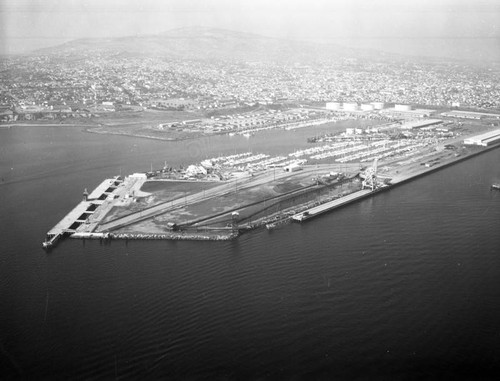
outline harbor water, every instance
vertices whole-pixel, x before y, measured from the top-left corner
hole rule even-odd
[[[40,246],[46,232],[77,204],[85,187],[91,189],[108,176],[148,170],[152,167],[187,165],[208,157],[247,151],[274,153],[307,147],[311,130],[260,133],[251,138],[220,136],[181,142],[171,142],[84,133],[79,127],[15,127],[0,130],[0,364],[3,379],[293,379],[496,379],[500,368],[500,192],[490,190],[490,184],[500,180],[500,149],[496,149],[301,224],[290,224],[271,231],[263,229],[247,233],[232,241],[214,242],[158,241],[98,241],[64,240],[48,254]]]

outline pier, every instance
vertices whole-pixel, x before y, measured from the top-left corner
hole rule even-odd
[[[377,191],[367,189],[363,189],[365,190],[360,190],[339,198],[325,203],[306,210],[302,212],[296,214],[291,217],[295,221],[301,222],[317,216],[331,210],[352,202],[356,201],[369,195]]]
[[[50,248],[54,246],[61,237],[70,236],[78,232],[92,232],[97,225],[97,221],[92,222],[94,215],[99,215],[99,222],[104,216],[108,210],[106,202],[107,198],[113,198],[123,181],[118,176],[113,178],[104,180],[89,194],[85,191],[83,200],[57,223],[54,227],[47,232],[45,241],[42,244],[44,248]]]
[[[218,182],[208,189],[197,187],[192,194],[180,193],[176,197],[135,210],[125,214],[109,213],[115,207],[127,207],[133,202],[151,195],[140,190],[148,178],[144,173],[130,175],[124,179],[116,177],[102,181],[91,193],[84,191],[84,199],[47,233],[43,247],[49,249],[64,237],[87,239],[129,238],[140,239],[211,239],[234,238],[237,234],[223,234],[219,236],[213,232],[227,230],[232,221],[229,212],[249,209],[246,222],[241,221],[238,230],[249,230],[265,225],[270,229],[280,222],[296,221],[302,222],[327,212],[368,197],[493,149],[499,148],[500,143],[459,153],[449,150],[433,150],[422,153],[411,161],[398,159],[388,162],[393,168],[382,168],[380,175],[376,174],[378,159],[374,159],[374,165],[363,172],[351,170],[351,174],[338,179],[338,172],[332,172],[333,164],[301,166],[299,171],[276,171],[275,168],[253,172],[249,175]],[[287,206],[288,214],[273,215],[271,219],[263,217],[266,211],[272,215],[279,206],[269,205],[269,192],[278,192],[278,197],[300,196],[319,191],[324,187],[334,187],[345,182],[357,183],[357,175],[363,179],[362,186],[370,189],[359,189],[359,184],[355,184],[347,190],[341,189],[332,197],[329,192],[328,202],[318,203],[321,197],[295,199],[296,203]],[[230,160],[233,167],[251,161],[270,158],[245,153],[228,157],[211,159],[212,164]],[[149,231],[147,224],[136,231],[127,231],[124,227],[142,222],[152,218],[153,230]],[[288,184],[289,190],[276,191],[273,184]],[[171,223],[181,227],[180,231],[174,231],[168,227]],[[226,206],[222,201],[225,197],[230,201]],[[374,180],[371,188],[369,183],[370,179]],[[490,189],[498,189],[495,183]],[[247,202],[242,203],[242,194]],[[186,213],[187,206],[193,208]],[[196,208],[202,211],[193,213]],[[434,163],[430,167],[425,163]],[[182,180],[164,180],[178,182]]]

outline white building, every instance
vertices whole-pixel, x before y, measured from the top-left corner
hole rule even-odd
[[[495,144],[500,143],[500,129],[492,131],[490,131],[483,134],[474,136],[466,139],[464,140],[464,144],[473,145],[489,146]]]
[[[299,163],[295,162],[283,167],[283,170],[286,172],[294,172],[299,170],[302,169],[301,165]]]
[[[191,165],[186,169],[185,175],[189,177],[194,177],[198,175],[206,175],[207,173],[207,171],[203,166]]]

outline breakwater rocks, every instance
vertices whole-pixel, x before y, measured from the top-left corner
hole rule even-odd
[[[239,235],[236,233],[222,234],[211,234],[189,233],[178,233],[160,234],[138,233],[113,233],[109,235],[111,239],[132,240],[207,240],[216,241],[231,240],[237,237]]]

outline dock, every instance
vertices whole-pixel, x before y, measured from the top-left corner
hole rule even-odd
[[[296,214],[291,217],[295,221],[302,222],[317,216],[331,210],[352,202],[353,202],[377,192],[377,190],[373,191],[369,189],[364,189],[349,194],[339,198],[325,203],[306,210],[302,212]]]
[[[42,244],[44,248],[48,249],[54,246],[60,238],[67,236],[71,236],[76,233],[81,233],[85,232],[92,233],[97,224],[92,217],[99,214],[99,220],[103,218],[109,209],[107,200],[114,198],[116,193],[123,188],[123,181],[118,176],[113,178],[102,181],[90,194],[86,194],[84,200],[79,203],[52,228],[47,232],[45,241]]]
[[[92,203],[87,201],[82,201],[72,210],[47,233],[48,236],[53,236],[63,232],[75,232],[78,225],[84,222],[93,211],[88,209],[92,209]]]

